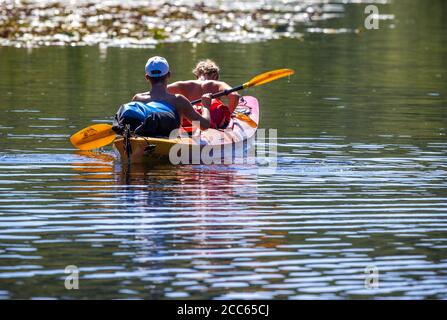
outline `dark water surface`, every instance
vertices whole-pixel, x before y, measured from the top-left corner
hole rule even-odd
[[[251,44],[164,44],[154,50],[87,47],[53,47],[30,49],[0,47],[0,278],[0,298],[283,298],[447,298],[447,71],[447,44],[444,2],[400,1],[380,7],[384,14],[394,14],[394,18],[381,21],[380,30],[333,34],[307,32],[302,40],[288,39]],[[195,61],[208,56],[221,63],[223,79],[236,85],[263,71],[284,67],[295,68],[296,76],[247,91],[259,99],[261,106],[261,128],[278,128],[278,165],[275,173],[263,174],[258,165],[134,167],[127,176],[109,146],[96,154],[76,152],[67,140],[72,133],[94,123],[109,122],[118,106],[137,92],[146,89],[142,69],[147,58],[156,54],[168,57],[175,80],[188,78]],[[364,6],[346,6],[345,18],[328,21],[322,27],[335,29],[362,27]],[[65,290],[65,266],[76,265],[80,270],[80,290]],[[365,267],[377,267],[380,285],[373,290],[365,287]]]

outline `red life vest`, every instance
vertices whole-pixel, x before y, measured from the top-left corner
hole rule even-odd
[[[216,129],[224,129],[229,123],[231,118],[231,114],[227,106],[222,103],[219,99],[212,99],[210,107],[210,114],[211,122],[210,127]],[[200,103],[193,106],[196,111],[200,114],[202,114],[203,108],[202,104]],[[191,127],[191,122],[189,119],[183,118],[182,125],[184,127]]]

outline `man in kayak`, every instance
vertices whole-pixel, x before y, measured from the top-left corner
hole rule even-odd
[[[205,93],[214,93],[232,88],[231,86],[224,82],[219,80],[220,74],[219,75],[220,69],[214,61],[208,59],[199,61],[193,70],[196,80],[178,81],[168,85],[167,89],[170,94],[181,94],[191,101],[198,99]],[[227,96],[228,100],[228,107],[222,103],[219,99],[213,99],[210,110],[211,114],[211,126],[215,128],[225,128],[228,123],[233,112],[237,106],[240,98],[240,95],[236,92],[232,92]],[[147,93],[139,93],[134,96],[132,100],[136,101],[147,102]],[[181,125],[186,126],[191,125],[187,120]],[[201,110],[200,105],[196,109],[199,113]]]
[[[134,101],[121,106],[116,115],[113,125],[113,130],[118,133],[122,134],[126,124],[130,125],[130,130],[141,136],[169,136],[172,130],[179,129],[182,119],[186,119],[199,122],[201,129],[206,131],[210,126],[210,113],[211,93],[201,95],[202,103],[204,107],[202,114],[197,113],[187,98],[180,94],[173,94],[168,92],[167,88],[170,77],[169,63],[162,57],[156,56],[149,59],[145,66],[145,77],[151,85],[151,90],[145,94],[145,103]]]

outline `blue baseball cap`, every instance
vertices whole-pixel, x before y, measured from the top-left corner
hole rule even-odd
[[[169,65],[166,59],[162,57],[158,56],[154,56],[154,57],[149,58],[145,66],[145,71],[148,76],[153,77],[161,77],[165,75],[169,72]]]

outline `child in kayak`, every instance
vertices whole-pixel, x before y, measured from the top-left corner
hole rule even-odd
[[[228,89],[232,87],[226,83],[218,80],[220,79],[219,68],[216,63],[211,60],[210,59],[199,61],[193,70],[196,80],[178,81],[168,85],[167,89],[170,94],[181,94],[191,101],[198,99],[205,93],[214,93]],[[228,100],[228,107],[222,103],[219,99],[212,99],[210,110],[211,114],[211,127],[216,128],[225,128],[230,120],[231,115],[237,106],[240,98],[240,95],[236,92],[232,92],[227,96]],[[147,93],[139,93],[134,96],[132,100],[144,102],[147,101]],[[182,126],[187,127],[192,124],[187,120],[182,123]],[[201,111],[201,105],[194,107],[200,113]]]
[[[168,92],[167,87],[170,76],[169,63],[162,57],[156,56],[149,59],[145,66],[145,78],[151,85],[151,90],[145,94],[145,103],[134,101],[121,106],[116,115],[113,125],[113,130],[119,134],[122,134],[126,125],[130,125],[130,130],[141,136],[169,136],[172,130],[178,129],[183,119],[199,122],[201,129],[206,131],[210,126],[210,114],[209,110],[211,102],[211,93],[201,95],[202,103],[204,107],[202,114],[197,113],[187,98],[180,94],[173,94]]]

